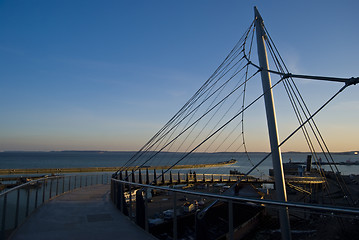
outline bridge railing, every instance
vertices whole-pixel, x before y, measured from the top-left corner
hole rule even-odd
[[[7,239],[11,232],[24,222],[28,216],[43,204],[61,194],[72,191],[78,188],[84,187],[97,184],[109,184],[111,175],[110,173],[103,173],[99,174],[94,174],[90,175],[86,174],[69,175],[51,176],[27,182],[0,193],[0,239]]]
[[[359,223],[359,208],[354,208],[294,202],[284,202],[254,198],[235,196],[229,196],[204,192],[199,189],[193,191],[178,189],[174,186],[170,187],[148,185],[111,178],[111,197],[116,207],[142,228],[158,237],[176,239],[193,234],[193,239],[212,239],[209,237],[235,239],[242,237],[252,229],[256,228],[256,234],[259,239],[272,235],[280,238],[280,233],[277,213],[279,209],[287,208],[289,212],[292,231],[292,236],[300,236],[292,239],[300,239],[304,236],[308,239],[343,239],[344,234],[348,234],[352,231],[358,231]],[[208,210],[205,215],[203,210],[215,200],[219,209],[213,211]],[[224,233],[220,236],[216,236],[220,227]],[[214,223],[210,223],[210,218],[215,219]],[[251,216],[245,219],[246,214]],[[195,202],[194,207],[189,206]]]

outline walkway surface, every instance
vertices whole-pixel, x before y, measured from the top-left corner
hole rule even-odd
[[[84,239],[88,240],[103,239],[129,239],[134,240],[139,239],[143,240],[150,239],[157,239],[133,223],[116,208],[109,199],[110,185],[96,185],[76,190],[72,192],[61,195],[41,207],[31,215],[28,220],[9,238],[13,240],[33,239],[40,240],[59,239],[80,240]]]

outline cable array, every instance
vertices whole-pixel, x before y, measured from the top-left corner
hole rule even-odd
[[[268,153],[261,161],[253,162],[248,151],[248,146],[245,135],[245,113],[262,98],[265,93],[258,94],[254,99],[248,100],[247,93],[249,84],[258,87],[259,73],[263,70],[252,61],[253,44],[255,28],[254,20],[224,60],[215,71],[175,115],[137,152],[127,161],[119,171],[123,171],[131,168],[135,170],[148,166],[169,166],[161,172],[163,174],[169,171],[175,166],[181,164],[206,163],[217,163],[219,159],[209,157],[208,153],[229,153],[234,158],[239,158],[243,161],[249,162],[252,167],[244,176],[251,174],[255,169],[259,172],[258,168],[272,153]],[[315,115],[319,112],[350,84],[342,79],[338,80],[346,83],[339,91],[330,98],[314,113],[310,112],[293,78],[294,76],[306,78],[311,78],[308,76],[291,74],[285,64],[267,30],[264,25],[266,44],[269,54],[269,62],[274,65],[274,70],[268,70],[278,78],[271,88],[272,89],[282,84],[287,95],[295,116],[299,124],[280,144],[281,147],[300,130],[307,144],[309,152],[313,156],[321,177],[326,181],[325,174],[322,169],[319,154],[323,155],[333,172],[338,172],[335,162],[314,119]],[[345,195],[351,196],[342,178],[335,174],[337,182]],[[215,173],[219,169],[201,169],[202,173]],[[324,79],[328,77],[313,77],[313,79]]]

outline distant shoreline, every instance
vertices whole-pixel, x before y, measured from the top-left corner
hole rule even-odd
[[[0,153],[135,153],[139,151],[119,151],[89,150],[57,150],[59,151],[54,150],[48,151],[37,151],[11,150],[3,150],[5,151],[0,151]],[[229,154],[244,153],[242,152],[196,152],[192,154],[194,154],[198,153],[199,154]],[[355,151],[351,151],[335,152],[330,152],[334,154],[357,155],[359,152],[359,150]],[[282,152],[282,153],[287,154],[311,154],[310,152],[290,151]],[[248,153],[257,154],[267,154],[270,152],[258,152],[254,151],[256,152],[250,152]],[[184,153],[182,152],[167,152],[163,151],[162,153]],[[156,151],[151,151],[154,152]]]

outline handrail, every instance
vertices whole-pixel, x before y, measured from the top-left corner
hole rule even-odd
[[[32,212],[43,204],[47,202],[55,197],[64,193],[72,191],[76,189],[97,184],[109,184],[111,173],[101,173],[99,174],[85,174],[67,175],[51,176],[38,179],[27,182],[0,193],[0,198],[1,202],[0,209],[0,239],[6,239],[11,233],[15,229],[24,221],[25,221]],[[20,192],[25,191],[25,194]]]
[[[124,184],[135,185],[133,186],[143,187],[178,193],[183,193],[220,199],[226,201],[253,202],[251,203],[270,205],[284,207],[292,207],[297,208],[314,210],[321,211],[326,211],[358,215],[359,213],[359,209],[355,208],[343,207],[335,207],[328,205],[307,204],[303,203],[295,202],[285,202],[273,200],[259,199],[245,197],[233,196],[222,195],[191,191],[187,190],[176,189],[165,187],[151,185],[136,183],[116,179],[112,178],[111,180]]]

